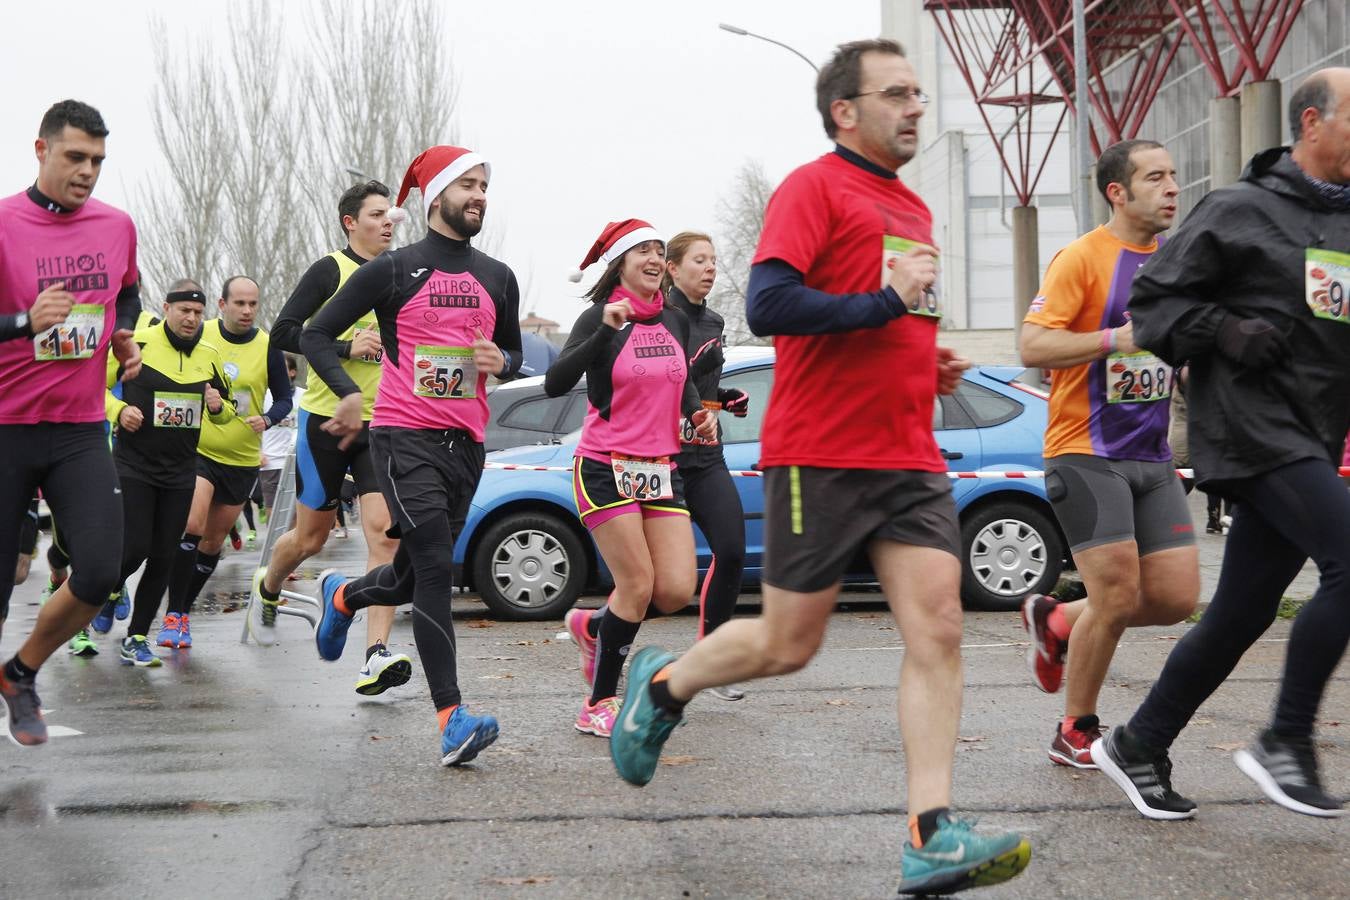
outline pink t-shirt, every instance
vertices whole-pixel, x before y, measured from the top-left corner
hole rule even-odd
[[[0,315],[29,311],[40,292],[55,282],[63,282],[77,304],[67,322],[33,338],[0,342],[0,424],[35,424],[39,422],[88,423],[103,421],[107,351],[115,323],[117,294],[137,281],[136,232],[128,214],[92,198],[73,213],[58,213],[41,208],[23,192],[0,200]]]
[[[386,354],[370,427],[394,427],[437,430],[457,428],[465,430],[482,442],[489,412],[486,393],[487,375],[474,367],[472,345],[479,329],[486,337],[494,334],[497,311],[495,300],[473,274],[468,272],[449,274],[436,269],[397,313],[398,355]]]

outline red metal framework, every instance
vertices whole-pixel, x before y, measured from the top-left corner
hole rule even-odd
[[[1110,143],[1137,136],[1185,36],[1204,62],[1222,95],[1236,94],[1242,82],[1266,79],[1302,7],[1304,0],[1087,0],[1085,7],[1090,118],[1089,132],[1094,154]],[[1021,204],[1029,204],[1067,112],[1076,111],[1072,0],[924,0],[971,91]],[[1051,136],[1036,161],[1030,133],[1035,108],[1063,103]],[[1000,137],[986,113],[986,107],[1013,107],[1019,111],[1013,126]],[[1226,71],[1215,26],[1238,51],[1231,73]],[[1015,131],[1018,139],[1010,149],[1006,139]],[[1112,69],[1117,66],[1127,66],[1124,76]],[[1044,82],[1037,89],[1032,79]]]
[[[1221,96],[1232,96],[1238,94],[1245,75],[1250,82],[1266,80],[1275,61],[1304,5],[1304,0],[1250,0],[1244,5],[1243,0],[1168,0],[1182,30],[1210,73]],[[1210,13],[1237,51],[1236,62],[1230,75],[1226,70]]]

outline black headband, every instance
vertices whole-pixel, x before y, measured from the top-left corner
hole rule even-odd
[[[180,301],[191,301],[201,303],[205,306],[206,298],[203,292],[199,290],[178,290],[169,292],[166,296],[165,303],[170,303]]]

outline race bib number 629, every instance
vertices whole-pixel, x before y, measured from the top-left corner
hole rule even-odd
[[[673,498],[671,482],[671,465],[669,457],[649,458],[638,458],[614,454],[610,460],[617,490],[621,498],[642,501],[648,501]]]

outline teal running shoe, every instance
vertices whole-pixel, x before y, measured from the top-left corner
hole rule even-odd
[[[670,733],[682,720],[682,716],[671,714],[656,707],[650,697],[649,686],[653,676],[677,657],[657,647],[645,647],[632,657],[620,715],[613,727],[610,739],[611,757],[620,776],[633,785],[642,786],[648,783],[655,774],[662,748]]]
[[[441,747],[443,766],[459,765],[471,761],[484,749],[494,742],[498,736],[499,728],[497,720],[491,716],[474,716],[461,704],[454,710],[443,731]]]
[[[985,837],[972,832],[973,821],[945,817],[940,820],[938,830],[917,850],[909,840],[904,844],[902,862],[902,881],[898,889],[899,895],[920,895],[945,894],[1002,883],[1018,875],[1029,864],[1031,853],[1029,843],[1014,831]]]
[[[328,661],[335,661],[340,659],[345,648],[347,632],[353,620],[352,616],[345,615],[335,608],[334,601],[337,590],[346,583],[345,577],[335,569],[327,569],[320,574],[319,581],[322,603],[321,615],[315,629],[315,640],[317,649],[321,658]]]
[[[120,587],[118,593],[114,595],[114,613],[116,621],[124,621],[129,617],[131,610],[131,598],[124,582]]]

